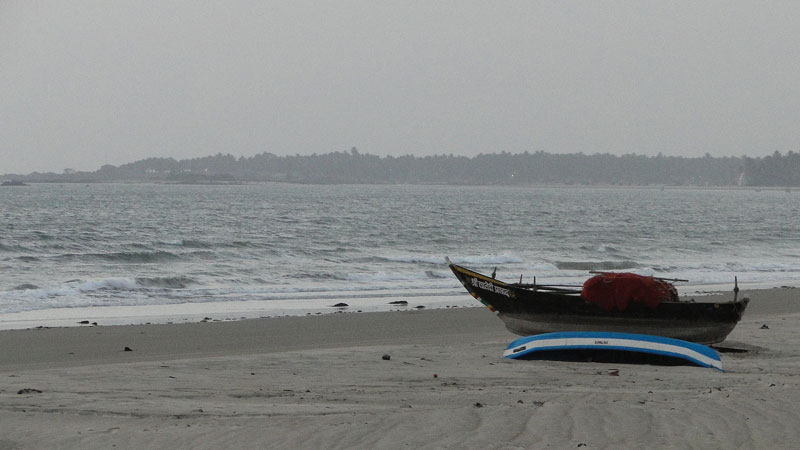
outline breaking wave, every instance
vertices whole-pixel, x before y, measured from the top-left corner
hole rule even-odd
[[[181,276],[174,277],[155,277],[149,278],[143,277],[139,277],[135,279],[137,286],[148,287],[155,287],[173,289],[184,289],[191,285],[196,284],[195,280],[189,277]]]
[[[71,280],[54,286],[40,287],[29,283],[25,283],[14,287],[12,291],[17,291],[21,295],[29,297],[52,297],[70,295],[79,293],[90,294],[94,292],[113,291],[129,291],[159,289],[184,289],[197,282],[191,278],[187,277],[140,277],[138,278],[110,278],[98,280]]]

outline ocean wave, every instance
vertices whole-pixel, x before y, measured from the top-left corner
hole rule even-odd
[[[189,239],[185,239],[180,241],[179,245],[186,248],[193,248],[210,249],[215,247],[215,244],[207,242],[200,240]]]
[[[80,280],[71,280],[58,285],[42,287],[27,283],[17,286],[11,290],[1,294],[23,296],[29,298],[39,298],[69,296],[80,294],[89,294],[113,291],[148,291],[155,288],[165,290],[184,289],[196,282],[193,278],[179,276],[177,277],[149,277],[127,278],[123,277],[84,281]]]
[[[153,251],[151,252],[120,252],[98,253],[69,253],[56,256],[57,260],[100,260],[110,262],[137,263],[151,263],[177,260],[182,259],[180,255],[174,253],[163,251]]]
[[[154,243],[157,245],[178,247],[200,249],[233,248],[262,248],[263,245],[250,241],[244,240],[239,240],[227,242],[213,242],[196,239],[183,239],[179,240],[158,241]]]
[[[18,291],[30,290],[39,289],[39,287],[35,285],[28,283],[24,283],[14,287],[13,290]]]
[[[424,271],[402,272],[387,272],[383,271],[373,272],[335,273],[309,272],[301,272],[288,275],[288,278],[321,281],[346,281],[357,282],[363,284],[389,282],[411,282],[427,280],[447,279],[453,277],[449,271],[440,271],[426,270]]]
[[[602,253],[619,253],[619,250],[615,247],[611,245],[607,244],[599,244],[597,245],[583,245],[579,247],[581,250],[597,252]]]
[[[337,280],[344,281],[348,279],[347,275],[335,273],[311,272],[300,272],[287,275],[288,278],[297,279],[320,280]]]
[[[17,245],[8,245],[1,243],[0,244],[0,251],[9,252],[14,252],[18,253],[25,252],[29,252],[32,250],[28,248],[23,246]]]
[[[174,277],[153,277],[149,278],[145,277],[138,277],[135,279],[137,286],[146,287],[156,287],[174,289],[184,289],[191,285],[196,284],[196,280],[189,277],[181,276]]]
[[[561,270],[580,270],[584,271],[597,270],[616,270],[633,269],[641,266],[640,264],[634,261],[556,261],[555,266]]]
[[[449,278],[454,275],[450,272],[437,272],[430,270],[426,270],[425,273],[426,277],[430,279],[445,279]]]
[[[36,257],[30,256],[21,256],[14,259],[18,260],[16,261],[27,262],[36,262],[40,261],[40,259]]]
[[[429,278],[426,273],[428,271],[420,272],[387,272],[380,271],[376,272],[351,273],[347,275],[347,280],[362,283],[400,282],[415,282],[424,280]]]
[[[453,263],[460,264],[484,265],[505,264],[517,264],[525,262],[522,258],[514,254],[504,253],[505,254],[491,255],[459,256],[453,257],[451,259]]]
[[[234,241],[229,244],[230,247],[235,248],[260,248],[264,246],[256,243],[249,241]]]
[[[497,255],[487,255],[459,256],[451,257],[452,261],[457,264],[476,265],[506,264],[512,264],[524,262],[518,255],[508,254],[499,254]],[[395,255],[385,255],[377,256],[373,258],[380,262],[392,262],[439,265],[445,264],[445,255],[425,255],[403,254],[397,254]]]

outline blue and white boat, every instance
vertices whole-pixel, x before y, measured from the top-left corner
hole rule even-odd
[[[703,367],[715,368],[722,371],[722,364],[719,354],[708,346],[676,339],[658,336],[639,334],[608,332],[557,332],[519,338],[509,344],[504,353],[505,358],[517,359],[538,352],[558,351],[563,352],[574,350],[601,350],[635,352],[678,358],[685,360]]]

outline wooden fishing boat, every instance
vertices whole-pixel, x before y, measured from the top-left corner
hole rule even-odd
[[[701,302],[670,300],[647,304],[643,302],[631,303],[622,310],[615,308],[610,309],[589,301],[581,295],[581,289],[554,286],[505,282],[454,264],[447,258],[449,267],[470,294],[498,315],[510,332],[524,336],[546,333],[573,331],[616,332],[654,335],[704,344],[711,344],[723,341],[739,322],[748,303],[748,298],[738,298],[738,285],[734,289],[734,300],[722,302]]]

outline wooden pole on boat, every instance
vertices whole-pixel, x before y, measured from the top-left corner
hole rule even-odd
[[[737,300],[739,290],[738,285],[738,277],[735,276],[735,286],[733,290],[735,295],[734,296],[734,304]]]

